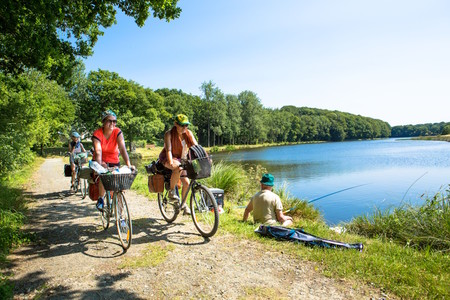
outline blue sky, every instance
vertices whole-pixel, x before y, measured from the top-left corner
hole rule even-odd
[[[201,95],[200,87],[203,82],[211,80],[226,94],[238,94],[246,89],[255,92],[265,107],[279,108],[285,105],[305,106],[347,112],[384,120],[393,125],[428,123],[450,121],[450,1],[442,0],[404,1],[362,0],[318,0],[314,1],[300,0],[271,1],[265,0],[180,0],[179,5],[183,10],[179,19],[169,22],[149,18],[144,27],[139,28],[132,19],[119,13],[117,17],[117,25],[107,29],[94,48],[94,55],[85,60],[87,71],[102,69],[116,72],[121,76],[151,89],[166,88],[180,89],[187,93]]]

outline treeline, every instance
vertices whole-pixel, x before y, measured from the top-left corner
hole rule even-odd
[[[192,122],[191,128],[201,144],[208,146],[228,144],[255,144],[267,142],[336,141],[351,139],[368,139],[390,136],[390,125],[383,121],[336,111],[292,106],[286,106],[279,109],[265,108],[255,93],[251,91],[243,91],[237,95],[225,94],[212,82],[204,82],[201,86],[201,95],[192,95],[176,89],[165,89],[153,90],[121,77],[116,73],[104,70],[93,71],[86,75],[82,63],[64,87],[57,83],[38,71],[31,70],[16,76],[7,75],[0,72],[0,169],[2,174],[14,169],[27,162],[32,158],[34,152],[39,152],[45,147],[53,146],[63,141],[62,136],[68,137],[71,131],[75,130],[87,138],[100,124],[100,113],[110,108],[118,114],[118,125],[124,133],[128,146],[137,141],[156,142],[161,141],[165,131],[173,125],[173,115],[180,113],[186,114]]]
[[[407,137],[426,136],[443,135],[450,134],[450,122],[441,122],[439,123],[431,123],[412,125],[406,125],[396,126],[392,127],[391,134],[392,137]]]

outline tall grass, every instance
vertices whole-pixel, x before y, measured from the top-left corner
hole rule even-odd
[[[294,220],[303,219],[314,221],[323,221],[319,211],[311,204],[310,204],[305,200],[299,199],[295,197],[291,196],[290,192],[289,192],[287,183],[283,182],[282,184],[274,187],[273,192],[277,194],[280,198],[282,202],[285,214],[292,216]]]
[[[23,233],[20,229],[26,219],[25,215],[26,209],[26,199],[24,196],[24,184],[26,184],[34,171],[44,160],[40,158],[33,163],[23,167],[23,169],[0,179],[0,265],[3,269],[6,257],[10,250],[14,247],[30,240],[30,236]],[[7,276],[0,272],[0,299],[7,299],[12,298],[12,286],[9,282]]]
[[[431,197],[426,197],[423,204],[419,206],[416,205],[404,204],[397,208],[382,210],[376,209],[373,214],[366,216],[360,216],[356,218],[350,223],[344,226],[351,232],[370,237],[376,237],[385,240],[393,240],[401,244],[422,249],[433,249],[446,252],[450,251],[450,184],[445,192],[439,192]]]

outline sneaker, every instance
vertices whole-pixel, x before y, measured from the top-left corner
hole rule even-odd
[[[189,208],[185,203],[181,208],[182,212],[183,210],[183,215],[191,215],[191,212]]]
[[[180,200],[180,199],[175,190],[169,190],[168,195],[169,198],[173,200]]]
[[[102,212],[104,207],[104,202],[102,197],[99,197],[97,201],[96,206],[97,209]]]

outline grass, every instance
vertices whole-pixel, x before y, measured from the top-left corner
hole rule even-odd
[[[350,223],[345,226],[348,231],[358,234],[373,238],[379,238],[385,241],[393,240],[400,244],[421,249],[430,249],[450,253],[450,184],[446,191],[437,193],[431,197],[426,197],[423,204],[414,206],[409,204],[404,204],[393,209],[377,210],[370,215],[357,217]]]
[[[137,257],[126,257],[120,265],[119,268],[135,268],[154,267],[164,262],[166,259],[169,253],[175,249],[174,245],[161,242],[159,243],[155,243],[149,244],[143,252]]]
[[[28,183],[30,177],[40,164],[45,160],[38,158],[31,164],[26,166],[21,170],[9,175],[9,177],[0,179],[0,265],[3,270],[6,260],[6,256],[11,249],[29,241],[32,237],[21,232],[20,228],[26,220],[26,199],[24,196],[24,185]],[[0,275],[0,299],[12,298],[12,287],[8,280],[8,276],[2,272]]]

